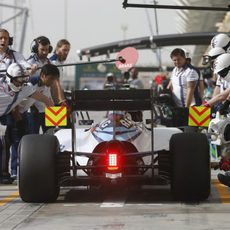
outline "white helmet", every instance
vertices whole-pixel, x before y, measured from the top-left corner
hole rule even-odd
[[[210,49],[208,53],[208,55],[212,61],[213,60],[216,59],[218,56],[225,53],[225,50],[223,48],[219,47],[215,47],[215,48]]]
[[[107,81],[112,82],[114,82],[115,77],[113,73],[109,72],[109,74],[108,72],[106,76],[107,80]]]
[[[24,84],[24,83],[28,82],[29,78],[28,74],[27,74],[25,69],[21,64],[17,63],[12,63],[8,68],[6,74],[6,81],[9,86],[13,92],[19,92]],[[18,83],[20,83],[20,86],[16,86],[12,81],[13,79],[17,80]]]
[[[225,53],[225,50],[223,48],[219,47],[214,47],[216,48],[211,48],[208,53],[209,54],[207,54],[203,56],[203,60],[202,64],[204,65],[211,64],[212,66],[212,61],[213,61],[220,55]]]
[[[230,82],[230,54],[228,53],[224,53],[226,54],[222,54],[216,58],[213,65],[214,73],[217,74],[223,79],[229,82]]]
[[[218,34],[212,38],[211,42],[211,46],[212,48],[219,47],[223,48],[226,52],[229,52],[230,48],[230,37],[226,34],[221,33],[219,34]]]

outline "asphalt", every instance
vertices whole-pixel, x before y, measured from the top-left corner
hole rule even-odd
[[[180,203],[173,200],[170,194],[169,186],[144,186],[139,190],[130,190],[126,188],[104,192],[99,189],[90,190],[86,187],[76,187],[62,188],[60,195],[55,203],[48,204],[40,203],[24,203],[20,198],[18,192],[18,188],[16,184],[8,185],[0,185],[0,229],[88,229],[96,230],[99,229],[111,229],[115,230],[120,229],[124,230],[163,229],[181,230],[188,229],[217,230],[229,229],[230,219],[229,221],[230,205],[230,189],[220,184],[216,178],[217,171],[212,171],[211,195],[206,201],[199,203]]]

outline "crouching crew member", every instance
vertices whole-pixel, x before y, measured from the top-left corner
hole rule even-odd
[[[5,77],[1,77],[0,82],[0,120],[2,124],[7,126],[6,131],[6,136],[8,141],[8,145],[6,148],[12,148],[11,165],[11,175],[15,176],[17,172],[17,150],[20,139],[20,128],[19,130],[20,119],[17,107],[24,99],[29,97],[42,102],[47,106],[53,106],[54,104],[52,100],[39,92],[28,82],[30,78],[28,72],[25,67],[17,63],[12,63],[8,68]],[[6,150],[6,160],[4,169],[7,175],[8,169],[9,151]],[[1,153],[0,153],[2,158],[2,151]]]
[[[59,81],[59,78],[60,74],[59,70],[55,65],[51,64],[47,64],[42,67],[40,74],[39,75],[39,76],[31,78],[30,82],[37,91],[44,95],[51,97],[50,92],[51,90],[52,97],[56,103],[54,104],[58,105],[62,105],[65,106],[65,99],[63,93],[63,91],[58,87],[56,87]],[[34,105],[37,101],[32,98],[25,100],[19,105],[19,110],[20,112],[28,123],[27,122],[27,126],[28,128],[27,133],[39,133],[40,126],[42,129],[43,133],[45,133],[48,129],[45,125],[45,114],[43,111],[42,113],[36,112],[30,110],[30,107]]]

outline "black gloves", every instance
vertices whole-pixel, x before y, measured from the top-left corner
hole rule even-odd
[[[229,110],[230,100],[227,100],[219,106],[218,110],[221,115],[225,115],[228,114]]]

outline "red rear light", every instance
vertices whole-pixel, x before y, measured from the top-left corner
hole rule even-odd
[[[108,170],[117,170],[119,168],[118,163],[118,154],[114,153],[110,153],[109,155],[108,153],[108,164],[107,166]]]
[[[120,170],[121,166],[121,155],[123,151],[122,147],[121,142],[117,141],[118,140],[115,140],[108,142],[106,147],[106,166],[107,170],[114,171],[112,172]]]
[[[106,165],[108,170],[113,170],[111,171],[118,170],[120,167],[120,154],[115,152],[110,152],[112,153],[108,153],[106,157]]]

